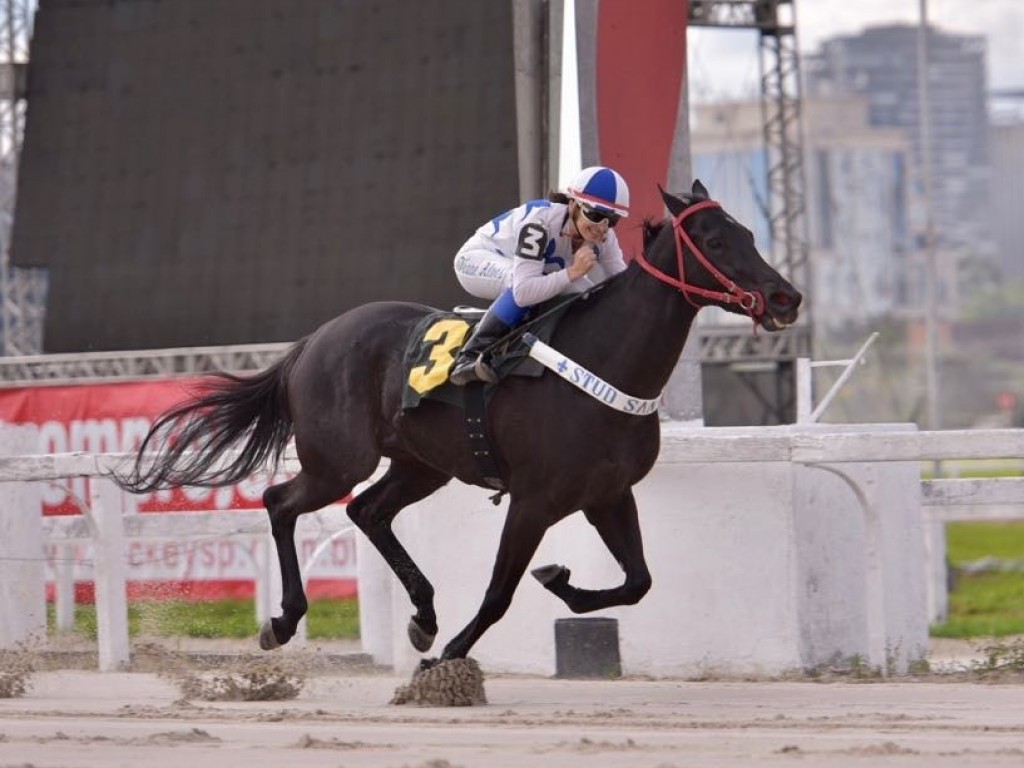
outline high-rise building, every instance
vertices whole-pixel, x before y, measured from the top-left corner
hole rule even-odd
[[[927,34],[931,153],[931,206],[939,247],[959,251],[963,256],[989,258],[995,255],[989,212],[990,152],[986,99],[985,38],[978,36],[945,33],[933,27]],[[825,40],[818,53],[804,57],[808,95],[864,94],[869,102],[869,120],[872,126],[902,128],[910,142],[913,154],[912,177],[920,192],[922,145],[922,126],[918,95],[918,27],[910,25],[895,25],[870,28],[859,34]]]
[[[1024,220],[1022,202],[1024,198],[1024,120],[1017,119],[997,122],[991,128],[992,169],[992,207],[993,229],[1002,275],[1007,278],[1016,279],[1024,278]]]
[[[868,322],[898,310],[904,301],[905,257],[908,246],[908,200],[906,179],[909,151],[906,139],[899,130],[873,127],[868,122],[868,102],[865,97],[851,96],[805,100],[803,107],[807,182],[806,195],[812,285],[806,288],[820,330],[828,331]],[[760,103],[751,102],[697,106],[691,137],[693,173],[707,183],[712,195],[752,229],[758,247],[767,254],[772,249],[765,209],[767,160],[762,137]]]

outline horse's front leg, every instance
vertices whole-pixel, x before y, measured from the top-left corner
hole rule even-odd
[[[348,515],[375,547],[404,586],[416,610],[408,625],[408,635],[411,643],[417,651],[424,652],[431,647],[438,631],[434,602],[434,591],[433,587],[394,534],[391,526],[396,515],[405,507],[430,495],[448,482],[450,477],[425,465],[409,460],[392,459],[389,469],[381,479],[350,502],[347,509]]]
[[[626,576],[623,584],[614,588],[602,590],[590,590],[578,588],[569,584],[570,571],[562,565],[550,565],[535,569],[532,573],[546,588],[561,599],[575,613],[585,613],[613,606],[637,603],[650,589],[652,580],[645,560],[636,504],[631,488],[626,490],[623,495],[608,504],[593,505],[583,510],[585,516],[596,529],[607,547],[623,569]]]
[[[550,523],[550,519],[537,504],[512,499],[506,518],[492,575],[482,603],[475,617],[444,649],[441,659],[446,660],[465,657],[471,648],[484,632],[505,614],[511,603],[513,594]]]

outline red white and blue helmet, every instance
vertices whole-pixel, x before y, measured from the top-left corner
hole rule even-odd
[[[623,218],[628,217],[629,207],[629,189],[622,176],[611,168],[600,166],[592,166],[582,170],[568,187],[568,197],[588,206],[609,212]]]

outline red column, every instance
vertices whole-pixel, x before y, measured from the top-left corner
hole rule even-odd
[[[595,90],[598,149],[600,163],[614,168],[623,175],[631,189],[631,217],[620,225],[619,238],[628,257],[639,251],[641,244],[640,222],[644,217],[661,218],[665,213],[656,184],[668,188],[669,164],[674,142],[681,140],[688,142],[688,125],[677,125],[686,67],[687,0],[600,0],[596,28]]]

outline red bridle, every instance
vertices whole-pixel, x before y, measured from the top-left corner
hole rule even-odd
[[[685,208],[679,215],[672,218],[672,227],[675,234],[677,265],[679,275],[678,279],[666,274],[648,262],[642,252],[636,258],[642,268],[658,280],[679,290],[691,305],[699,307],[689,296],[693,294],[725,304],[736,304],[755,321],[763,315],[765,310],[765,302],[762,294],[758,291],[746,291],[738,286],[711,263],[698,248],[682,226],[684,219],[699,211],[711,208],[722,208],[717,201],[705,200]],[[710,290],[686,283],[684,267],[684,244],[705,269],[725,288],[725,292]]]

